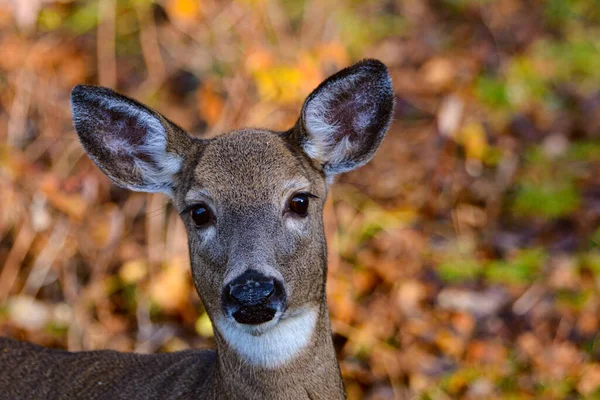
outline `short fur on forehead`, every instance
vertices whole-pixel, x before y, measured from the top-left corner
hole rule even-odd
[[[377,60],[366,59],[337,73],[326,80],[313,91],[305,101],[300,119],[296,126],[295,139],[310,158],[321,164],[326,175],[331,176],[354,169],[366,163],[372,158],[380,144],[388,128],[392,118],[394,105],[394,96],[390,76],[384,64]]]
[[[167,149],[170,135],[176,135],[183,139],[187,136],[183,131],[152,110],[134,100],[118,94],[109,89],[101,87],[79,85],[72,90],[71,99],[74,125],[83,146],[92,160],[118,185],[137,191],[162,192],[171,195],[173,178],[181,169],[183,160],[181,155]]]

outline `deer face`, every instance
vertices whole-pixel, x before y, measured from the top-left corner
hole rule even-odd
[[[210,140],[195,139],[153,110],[104,88],[79,86],[72,91],[72,102],[75,127],[82,143],[92,160],[117,184],[139,191],[161,191],[172,197],[187,228],[194,283],[216,328],[217,336],[234,347],[242,336],[256,340],[259,352],[238,345],[237,352],[251,361],[260,353],[260,340],[272,341],[274,332],[295,333],[297,351],[310,337],[319,313],[325,309],[326,249],[322,215],[328,184],[336,174],[361,166],[372,158],[388,127],[394,104],[390,78],[384,65],[377,61],[367,60],[341,71],[324,82],[307,98],[296,126],[283,133],[250,129],[235,131]],[[261,365],[274,366],[278,358],[257,360]]]
[[[195,167],[190,170],[189,186],[175,195],[187,227],[195,283],[212,315],[218,315],[252,333],[260,332],[277,323],[286,312],[317,305],[322,298],[325,266],[322,215],[323,201],[326,195],[325,177],[283,137],[270,131],[236,131],[208,142]]]

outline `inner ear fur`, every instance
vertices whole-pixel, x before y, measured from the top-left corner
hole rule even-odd
[[[394,95],[390,75],[385,65],[378,60],[366,59],[340,71],[321,83],[308,97],[304,103],[300,117],[293,131],[292,137],[308,156],[322,166],[326,175],[330,176],[354,169],[368,162],[374,155],[387,131],[393,115],[394,103]]]
[[[134,100],[103,87],[79,85],[72,90],[71,99],[74,125],[84,149],[101,170],[117,184],[136,191],[172,193],[174,177],[181,169],[186,150],[193,145],[193,140],[183,130],[155,111]]]

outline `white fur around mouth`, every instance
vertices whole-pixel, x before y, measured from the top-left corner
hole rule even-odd
[[[221,315],[216,322],[216,327],[222,335],[229,346],[245,361],[253,365],[268,368],[277,368],[294,358],[309,344],[315,327],[318,315],[317,309],[312,308],[287,316],[277,315],[269,322],[255,326],[239,324]]]

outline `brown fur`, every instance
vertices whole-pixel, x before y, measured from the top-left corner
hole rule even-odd
[[[151,355],[125,354],[109,351],[69,353],[0,338],[0,386],[0,398],[83,398],[87,399],[156,398],[338,399],[345,396],[332,341],[325,291],[327,270],[325,238],[322,217],[328,182],[333,175],[362,165],[374,155],[390,122],[394,101],[387,69],[378,61],[366,60],[331,77],[309,96],[303,110],[317,106],[324,109],[328,130],[312,131],[306,126],[319,126],[320,121],[306,121],[305,110],[294,128],[282,133],[256,129],[238,130],[211,140],[195,139],[154,111],[137,102],[103,88],[76,87],[72,95],[75,126],[85,149],[102,170],[117,183],[135,190],[163,191],[171,196],[184,221],[188,234],[193,280],[215,328],[217,351],[196,351]],[[225,318],[221,299],[222,287],[249,269],[254,269],[281,280],[287,294],[286,309],[278,323],[310,308],[317,310],[317,321],[307,346],[275,368],[253,364],[228,343],[218,324],[219,318]],[[208,227],[197,228],[186,210],[198,201],[204,203],[213,211],[215,222]],[[299,191],[311,193],[308,216],[303,218],[287,211],[288,199]],[[351,139],[343,147],[336,147],[345,138]],[[145,147],[151,136],[158,140]]]

